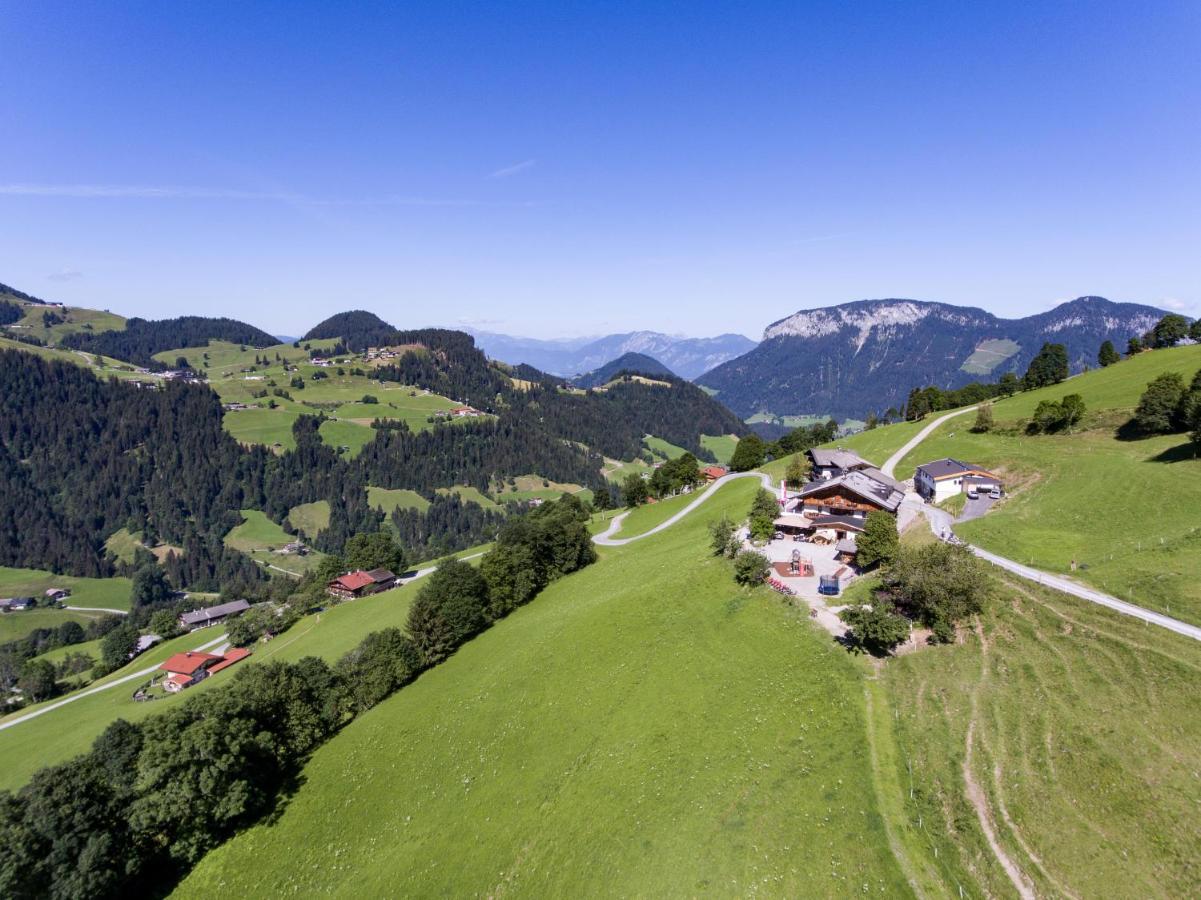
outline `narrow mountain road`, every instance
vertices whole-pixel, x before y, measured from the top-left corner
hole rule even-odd
[[[945,414],[933,420],[891,456],[881,468],[882,473],[895,478],[895,468],[905,456],[921,443],[935,430],[947,420],[977,409],[977,406],[971,406]]]
[[[593,542],[600,546],[622,546],[661,532],[678,522],[706,501],[725,484],[737,479],[750,477],[759,478],[765,489],[770,491],[774,489],[770,476],[757,472],[730,473],[716,480],[694,500],[683,509],[673,515],[662,523],[641,534],[625,538],[614,538],[629,512],[623,513],[614,518],[606,531],[593,537]]]
[[[92,607],[68,606],[64,606],[63,609],[72,611],[89,612],[96,612],[120,615],[128,615],[128,611],[114,608]]]
[[[0,723],[0,731],[4,730],[50,712],[78,700],[132,681],[142,679],[158,670],[158,664],[140,670],[98,686],[74,693],[57,702],[7,721]],[[195,648],[190,652],[201,652],[209,649],[227,640],[226,634],[222,635]]]
[[[966,545],[973,554],[986,561],[1022,578],[1163,628],[1201,642],[1201,628],[1160,613],[1127,602],[1064,577],[1041,571],[972,545]],[[906,496],[898,513],[898,527],[902,530],[919,515],[926,517],[932,531],[940,540],[949,541],[955,539],[952,528],[954,523],[949,513],[925,502],[917,493],[910,491]],[[973,406],[944,415],[934,420],[891,456],[880,470],[894,477],[895,466],[938,427],[949,419],[973,410]]]

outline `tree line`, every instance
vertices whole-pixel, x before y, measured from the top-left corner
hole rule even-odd
[[[127,320],[124,329],[99,332],[82,331],[64,335],[60,343],[66,347],[121,359],[152,370],[160,370],[167,367],[153,358],[155,354],[174,349],[206,346],[210,340],[219,340],[261,348],[272,346],[279,343],[277,339],[263,331],[246,323],[223,317],[182,316],[176,318],[152,321],[134,317]]]
[[[294,663],[243,664],[226,687],[186,698],[137,725],[118,719],[99,736],[89,753],[60,765],[44,768],[20,792],[0,794],[0,894],[12,897],[96,898],[166,893],[202,856],[238,831],[270,815],[312,753],[350,722],[450,655],[458,646],[533,597],[550,582],[594,561],[595,553],[585,524],[588,513],[570,496],[507,524],[479,570],[456,560],[445,561],[417,593],[405,631],[393,628],[372,633],[332,666],[311,656]]]

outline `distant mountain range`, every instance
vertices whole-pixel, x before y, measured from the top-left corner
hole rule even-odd
[[[590,372],[575,378],[571,383],[582,388],[595,388],[607,384],[622,372],[653,377],[663,377],[674,378],[676,374],[657,360],[647,355],[631,352],[623,355]]]
[[[1073,373],[1095,364],[1100,343],[1109,338],[1122,350],[1128,337],[1145,334],[1165,313],[1150,306],[1112,302],[1100,297],[1081,297],[1041,314],[1013,320],[1002,319],[982,309],[911,300],[867,300],[799,312],[768,326],[758,347],[700,376],[696,383],[717,392],[718,399],[743,418],[765,411],[777,415],[827,415],[856,418],[903,405],[911,387],[931,384],[950,389],[973,380],[995,380],[1007,370],[1021,374],[1045,341],[1066,344]]]
[[[742,355],[756,346],[754,341],[740,334],[725,334],[709,338],[689,338],[648,331],[640,331],[594,338],[542,340],[465,329],[475,337],[477,345],[491,358],[515,365],[525,363],[547,373],[562,377],[571,377],[590,372],[627,353],[637,353],[653,358],[681,377],[691,380],[727,361]]]

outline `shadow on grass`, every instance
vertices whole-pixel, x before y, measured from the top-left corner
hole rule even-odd
[[[1172,463],[1193,460],[1201,458],[1201,448],[1189,440],[1184,443],[1167,449],[1149,458],[1149,461],[1161,463]]]

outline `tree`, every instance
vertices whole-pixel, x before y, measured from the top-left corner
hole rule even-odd
[[[1107,367],[1121,360],[1121,356],[1118,353],[1111,340],[1105,340],[1100,348],[1098,356],[1098,362],[1101,367]]]
[[[56,675],[54,667],[50,662],[40,659],[32,659],[24,664],[17,682],[17,686],[28,700],[35,703],[52,697],[55,693],[56,681]]]
[[[1185,383],[1180,373],[1168,372],[1158,376],[1149,383],[1139,402],[1134,415],[1134,422],[1139,431],[1148,435],[1172,433],[1180,428],[1182,424],[1178,418],[1185,393]]]
[[[979,405],[977,409],[977,416],[972,431],[976,433],[985,433],[991,431],[994,425],[993,409],[992,404],[986,402]]]
[[[1019,379],[1014,372],[1010,371],[1004,373],[998,381],[998,392],[1001,396],[1008,397],[1013,396],[1020,388],[1021,384]]]
[[[378,404],[378,398],[373,395],[367,394],[362,397],[360,402],[363,404],[372,405]]]
[[[409,682],[422,670],[422,657],[415,644],[398,629],[389,628],[368,634],[358,646],[340,659],[334,669],[347,687],[356,713],[369,709]]]
[[[1070,373],[1068,355],[1065,345],[1056,343],[1045,343],[1031,362],[1023,379],[1023,388],[1027,390],[1059,383],[1066,379]]]
[[[1160,319],[1152,331],[1154,346],[1158,348],[1165,348],[1174,346],[1189,335],[1189,322],[1184,316],[1174,313],[1169,313]]]
[[[711,549],[716,556],[730,556],[732,550],[736,551],[738,543],[735,537],[736,528],[734,523],[724,514],[720,519],[710,523],[709,530],[711,537]]]
[[[984,565],[966,547],[939,543],[916,547],[901,547],[892,563],[883,570],[882,581],[885,590],[895,606],[932,629],[937,640],[947,642],[954,638],[955,625],[967,617],[980,612],[990,593],[990,580]]]
[[[310,573],[312,579],[320,584],[324,589],[324,585],[350,570],[343,558],[335,554],[329,554],[320,560]]]
[[[1201,317],[1193,321],[1189,329],[1189,335],[1190,339],[1201,344]]]
[[[876,655],[884,655],[908,638],[910,631],[910,620],[898,613],[886,598],[877,596],[867,605],[851,605],[841,611],[838,616],[849,628],[856,643],[869,652]]]
[[[809,458],[806,454],[802,453],[794,456],[790,461],[785,474],[785,480],[787,484],[798,487],[806,482],[809,476],[811,466],[811,462]]]
[[[136,650],[139,635],[137,630],[130,622],[125,622],[106,634],[101,643],[101,665],[110,672],[124,665],[132,658]]]
[[[172,592],[163,570],[155,563],[149,562],[138,568],[133,577],[130,597],[131,607],[135,610],[142,607],[154,607],[170,600]]]
[[[639,473],[632,473],[624,479],[622,486],[622,501],[628,508],[635,508],[646,502],[649,497],[649,486]]]
[[[856,562],[863,567],[869,567],[877,563],[888,564],[895,558],[899,545],[899,537],[896,519],[893,515],[881,510],[873,510],[867,516],[863,533],[857,540],[857,551]]]
[[[484,628],[487,622],[488,585],[481,572],[469,564],[453,558],[442,562],[421,588],[414,603],[414,609],[418,603],[435,611],[447,628],[455,647]],[[414,621],[410,615],[410,634],[425,656],[422,640],[412,630]]]
[[[729,462],[731,470],[738,472],[750,471],[763,464],[766,451],[765,442],[756,434],[752,433],[739,440]]]
[[[164,609],[155,612],[150,618],[147,627],[150,634],[157,635],[165,640],[173,637],[181,633],[181,629],[178,623],[178,616],[170,610]]]
[[[1029,430],[1033,433],[1050,433],[1058,428],[1063,419],[1063,410],[1059,401],[1043,400],[1038,404],[1032,417],[1031,425]]]
[[[743,585],[753,585],[761,583],[766,579],[770,571],[770,564],[766,557],[759,553],[752,551],[740,551],[734,559],[734,573],[735,581]]]
[[[603,512],[613,508],[612,498],[607,484],[594,490],[592,500],[592,505],[593,509],[599,512]]]
[[[1129,338],[1127,345],[1127,356],[1131,357],[1139,353],[1144,349],[1143,344],[1140,338],[1138,336]]]
[[[72,621],[67,621],[58,627],[57,632],[57,637],[58,643],[62,646],[67,646],[80,643],[86,640],[86,633],[84,629],[78,622]]]
[[[773,496],[765,490],[760,489],[753,500],[749,515],[749,529],[752,539],[759,541],[770,540],[775,530],[774,522],[779,512],[779,507]]]
[[[396,574],[404,573],[406,564],[404,551],[395,541],[390,532],[380,531],[373,533],[362,533],[354,535],[346,541],[343,550],[343,559],[349,568],[357,570],[387,569]]]
[[[1082,395],[1075,393],[1065,396],[1060,403],[1061,413],[1060,427],[1070,430],[1082,421],[1086,412],[1086,406]]]

